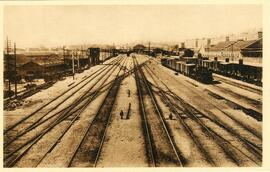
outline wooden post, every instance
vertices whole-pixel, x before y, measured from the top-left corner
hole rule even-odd
[[[80,69],[80,65],[79,61],[80,57],[78,54],[78,49],[76,52],[77,64],[78,69]]]
[[[72,67],[73,77],[73,81],[75,76],[74,62],[74,52],[72,50]]]
[[[16,63],[16,43],[14,43],[14,66],[15,80],[15,97],[17,100],[17,76]]]
[[[10,64],[8,63],[10,63],[9,60],[10,60],[9,57],[10,57],[9,54],[9,45],[8,36],[7,38],[7,49],[6,60],[7,68],[8,82],[8,87],[9,93],[11,91],[11,87],[10,74]]]

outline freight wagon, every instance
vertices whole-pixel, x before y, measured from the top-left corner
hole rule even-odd
[[[183,57],[179,59],[165,58],[164,57],[161,61],[162,65],[167,67],[186,76],[190,77],[199,81],[203,83],[210,83],[213,81],[212,72],[205,67],[197,65],[197,58],[189,57]]]
[[[239,63],[234,63],[236,62],[230,63],[228,60],[224,61],[219,61],[216,59],[212,60],[199,60],[198,64],[204,67],[205,67],[215,73],[240,80],[258,85],[262,85],[262,67],[260,66],[255,66],[244,64],[242,59],[239,60]]]

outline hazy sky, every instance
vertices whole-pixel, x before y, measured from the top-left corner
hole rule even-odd
[[[248,29],[262,27],[262,7],[258,5],[169,5],[155,6],[151,5],[139,6],[117,6],[113,5],[109,6],[99,6],[90,5],[86,6],[4,6],[4,29],[5,37],[8,36],[12,41],[16,41],[19,47],[24,47],[44,45],[49,46],[69,44],[92,43],[122,43],[138,41],[181,41],[186,39],[217,36],[229,33],[236,33],[244,31]]]

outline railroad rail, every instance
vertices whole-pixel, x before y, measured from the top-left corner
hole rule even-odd
[[[262,136],[261,133],[252,128],[252,126],[249,126],[242,122],[237,119],[220,107],[207,99],[201,95],[196,93],[194,90],[187,86],[177,80],[174,81],[178,83],[179,84],[185,86],[189,91],[189,92],[197,95],[202,100],[203,100],[208,103],[221,112],[227,117],[234,122],[240,127],[256,137],[257,138],[261,140],[262,140]],[[215,118],[220,121],[217,116],[210,111],[211,110],[205,109],[209,115],[210,115],[214,118]],[[236,133],[238,132],[236,131],[235,131]],[[238,134],[240,135],[239,132]]]
[[[153,75],[155,75],[153,71],[152,72],[148,65],[146,65],[146,68],[145,68],[149,75],[151,77],[155,84],[155,88],[159,88],[158,89],[165,104],[169,106],[170,110],[177,116],[181,124],[184,128],[188,134],[195,143],[198,148],[205,157],[208,163],[212,165],[213,166],[217,166],[213,159],[207,151],[203,146],[203,145],[200,141],[196,136],[192,130],[188,125],[180,114],[186,114],[186,112],[182,109],[180,109],[174,105],[166,94],[168,93],[162,89],[161,88],[157,82],[154,78]],[[168,90],[168,91],[172,92],[169,90]]]
[[[148,73],[149,73],[156,85],[156,89],[157,87],[161,93],[163,98],[162,100],[165,100],[167,105],[169,105],[171,110],[177,115],[180,120],[181,123],[185,126],[186,130],[190,133],[190,132],[180,115],[178,111],[184,112],[199,125],[202,127],[204,132],[208,135],[213,138],[213,139],[233,161],[233,162],[239,166],[243,164],[242,160],[233,153],[240,153],[248,159],[258,165],[262,164],[261,163],[261,154],[259,149],[258,151],[258,147],[247,140],[243,139],[240,135],[236,135],[238,139],[240,139],[244,142],[247,147],[248,150],[255,154],[255,155],[258,159],[257,160],[253,159],[250,157],[245,153],[238,148],[233,145],[228,141],[214,131],[210,128],[205,125],[203,121],[199,118],[198,119],[198,115],[208,119],[205,115],[191,106],[187,103],[182,100],[181,98],[171,91],[163,81],[159,80],[155,73],[146,65]],[[166,94],[167,94],[170,93],[169,95],[179,103],[181,104],[180,106],[175,103],[172,103],[171,101]],[[165,91],[159,87],[157,82],[155,81],[158,80],[162,83],[162,85],[166,87],[166,91]],[[221,125],[224,129],[225,128],[231,132],[232,132],[229,128],[223,125]],[[153,76],[154,74],[157,79],[155,80]],[[194,138],[192,135],[192,139],[196,142]],[[217,122],[215,120],[215,124],[217,125]],[[218,124],[220,127],[220,122]],[[232,133],[235,134],[237,133]]]
[[[99,75],[103,72],[105,68],[107,68],[108,67],[104,66],[103,67],[99,69],[82,80],[76,84],[69,88],[59,95],[45,104],[40,107],[30,114],[26,115],[20,120],[5,129],[4,130],[4,134],[11,130],[29,118],[36,114],[43,109],[66,94],[79,85],[83,83],[88,80],[91,81],[95,77],[94,75],[98,76]],[[71,95],[79,90],[84,86],[87,84],[85,84],[81,87],[80,87],[71,93]],[[120,60],[118,59],[116,59],[111,62],[111,63],[115,63],[116,62]],[[61,104],[60,102],[59,104]]]
[[[106,96],[94,118],[88,126],[87,129],[83,135],[83,137],[80,143],[75,150],[69,162],[68,166],[71,167],[75,166],[77,167],[81,166],[82,167],[95,167],[97,164],[104,141],[108,127],[110,119],[111,119],[112,111],[113,106],[121,83],[123,79],[123,77],[117,77],[119,76],[122,69],[121,70],[121,67],[116,76],[116,78],[110,87],[108,92]]]
[[[217,81],[221,81],[227,84],[241,88],[245,90],[247,90],[254,93],[261,95],[262,95],[262,90],[257,88],[248,86],[249,85],[240,84],[239,82],[235,82],[231,80],[226,80],[225,78],[221,77],[216,74],[213,76],[219,80]]]
[[[143,88],[138,88],[139,92],[139,99],[141,106],[140,106],[143,117],[143,121],[145,129],[147,136],[147,142],[150,149],[147,153],[150,153],[150,161],[152,166],[163,166],[168,165],[179,166],[183,166],[183,157],[181,157],[180,152],[177,148],[169,132],[167,127],[161,114],[162,113],[158,104],[155,98],[152,90],[141,68],[138,68],[136,76],[136,81],[138,86]],[[138,61],[134,56],[134,65],[138,67]],[[146,103],[147,101],[150,105],[150,101],[152,105],[152,108],[146,107]],[[145,97],[142,96],[145,95]],[[151,112],[148,111],[151,110]]]
[[[219,90],[226,93],[227,94],[233,96],[231,97],[236,97],[236,98],[241,100],[243,101],[250,106],[255,110],[257,111],[255,112],[261,113],[262,106],[262,102],[258,100],[255,100],[251,98],[240,94],[232,91],[232,90],[225,88],[222,87],[217,85],[214,85],[214,87],[215,87]]]
[[[85,93],[85,94],[78,99],[77,103],[74,102],[70,105],[69,105],[65,108],[57,112],[46,119],[42,121],[41,120],[45,118],[48,114],[54,110],[55,110],[66,101],[71,97],[74,95],[72,94],[71,94],[55,106],[44,114],[40,114],[42,115],[33,121],[29,120],[30,121],[25,121],[30,118],[25,119],[25,118],[23,119],[24,123],[20,122],[17,123],[17,126],[14,126],[13,129],[20,128],[19,133],[18,133],[13,137],[9,135],[7,134],[9,133],[5,133],[6,139],[7,137],[9,138],[5,140],[5,142],[4,146],[6,146],[13,142],[13,141],[27,133],[35,128],[40,125],[52,118],[60,114],[65,113],[69,110],[69,111],[82,100],[83,100],[86,95],[87,97],[88,91],[89,93],[98,82],[95,82]],[[78,91],[84,87],[89,83],[87,81],[86,83],[79,87],[76,91]],[[110,68],[107,72],[112,71],[114,66],[115,68],[117,64],[116,64]],[[28,125],[25,125],[23,124],[27,122],[32,124]],[[106,72],[104,76],[102,75],[100,78],[104,77],[106,74]],[[97,75],[93,77],[95,78],[99,75]],[[22,125],[24,126],[19,126]],[[97,74],[99,74],[98,72]],[[99,79],[98,81],[100,81]]]
[[[57,125],[72,115],[75,117],[72,119],[76,119],[79,116],[73,114],[79,110],[80,109],[84,109],[81,107],[85,107],[85,104],[91,103],[88,101],[93,99],[93,97],[97,96],[98,90],[93,93],[88,93],[88,91],[84,93],[81,98],[74,102],[73,102],[72,106],[71,106],[63,111],[60,116],[59,116],[53,121],[44,129],[29,140],[25,140],[27,141],[20,144],[14,146],[16,147],[12,149],[11,150],[7,150],[7,148],[12,142],[7,145],[6,145],[5,149],[6,153],[8,152],[4,158],[5,162],[5,166],[6,166],[10,167],[15,165],[17,161],[18,161],[30,150],[33,145],[37,143],[40,139]],[[86,101],[85,102],[82,106],[77,109],[74,107],[78,106],[78,104],[84,102],[82,101]],[[102,84],[104,84],[109,77],[112,73],[111,73],[104,79]],[[83,100],[87,97],[91,97],[87,100]],[[94,87],[91,87],[90,91]],[[72,120],[71,125],[74,121]],[[18,138],[14,139],[17,141]],[[70,128],[70,126],[67,127]]]

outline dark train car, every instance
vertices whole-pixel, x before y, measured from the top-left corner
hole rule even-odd
[[[224,61],[219,61],[216,59],[214,60],[199,60],[198,65],[201,66],[205,67],[211,71],[216,73],[222,75],[240,80],[258,85],[262,85],[262,67],[249,65],[243,64],[243,62],[240,58],[239,63],[232,63]]]
[[[166,58],[161,59],[161,61],[162,65],[167,67],[186,76],[187,76],[199,81],[200,82],[209,84],[210,83],[213,81],[212,71],[205,67],[197,65],[198,60],[197,58],[185,57],[181,57],[180,59]]]
[[[210,83],[214,80],[213,79],[212,71],[208,69],[205,67],[198,66],[194,69],[193,73],[193,77],[197,80],[204,83]]]
[[[248,65],[238,64],[234,64],[234,67],[231,73],[234,78],[240,79],[247,82],[252,83],[259,85],[262,85],[261,80],[262,82],[262,67]]]
[[[194,55],[194,51],[190,49],[185,49],[184,52],[183,57],[193,57]]]
[[[88,52],[91,66],[92,65],[98,65],[100,62],[100,48],[88,48]]]

